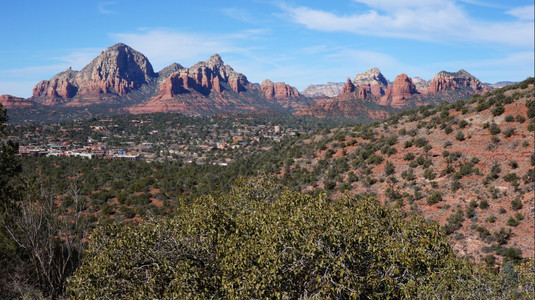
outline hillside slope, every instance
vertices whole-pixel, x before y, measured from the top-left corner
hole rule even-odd
[[[313,191],[318,188],[328,190],[336,196],[345,193],[375,193],[386,205],[395,205],[406,211],[422,214],[428,219],[438,221],[451,236],[455,248],[459,254],[472,257],[476,260],[492,260],[495,254],[498,262],[501,257],[531,256],[534,252],[534,203],[533,190],[535,157],[533,153],[535,104],[534,91],[534,80],[531,78],[519,84],[496,90],[483,96],[477,95],[468,100],[449,104],[444,102],[435,108],[428,106],[396,115],[382,123],[375,123],[370,126],[343,127],[302,138],[286,151],[285,165],[278,174],[286,183],[297,184],[302,191]]]

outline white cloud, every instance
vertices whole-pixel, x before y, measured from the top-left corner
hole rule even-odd
[[[257,19],[251,14],[246,10],[242,8],[225,8],[227,9],[222,9],[221,12],[229,17],[242,22],[249,23],[253,24],[257,22]]]
[[[517,7],[507,11],[506,13],[515,17],[521,20],[532,21],[534,20],[535,9],[535,5],[527,5],[529,6]]]
[[[281,6],[287,13],[293,22],[303,25],[310,29],[329,32],[342,31],[365,35],[384,37],[403,38],[444,43],[455,41],[478,43],[484,42],[520,46],[533,46],[534,23],[521,20],[512,22],[498,21],[483,21],[472,19],[453,1],[435,1],[417,0],[413,1],[405,0],[400,1],[390,0],[379,1],[371,0],[354,0],[358,2],[367,5],[369,10],[346,15],[339,15],[334,13],[301,6],[296,8],[285,6]],[[517,11],[517,15],[524,15]]]
[[[163,29],[151,29],[133,33],[117,33],[111,34],[112,39],[126,44],[147,56],[156,71],[172,63],[176,62],[188,67],[199,61],[208,59],[212,55],[216,53],[242,53],[249,50],[236,44],[241,40],[246,40],[252,38],[263,32],[259,30],[250,30],[228,35],[216,35],[208,34],[188,33]]]
[[[96,58],[103,49],[99,48],[82,48],[78,49],[71,50],[71,52],[67,54],[62,56],[52,58],[61,62],[63,66],[70,67],[74,70],[80,70],[84,67],[95,58]]]
[[[109,7],[112,6],[116,4],[117,3],[113,1],[109,1],[107,2],[99,2],[97,6],[99,13],[104,14],[115,14],[118,12],[114,10]]]

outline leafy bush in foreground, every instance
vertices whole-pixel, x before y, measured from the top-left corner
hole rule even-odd
[[[90,245],[82,265],[69,283],[68,293],[75,298],[157,297],[184,298],[255,298],[286,297],[293,298],[318,296],[339,298],[372,296],[382,298],[412,295],[431,274],[440,272],[456,260],[444,234],[436,223],[427,223],[420,217],[413,216],[407,217],[402,213],[381,205],[374,197],[364,195],[333,200],[322,195],[314,196],[285,191],[269,180],[258,178],[241,182],[228,194],[217,197],[201,197],[188,204],[182,205],[175,217],[143,222],[137,226],[124,226],[112,225],[99,228],[92,234]]]
[[[421,217],[411,216],[382,205],[373,197],[366,195],[330,199],[321,194],[315,196],[291,192],[283,189],[268,179],[255,178],[240,181],[230,193],[215,197],[201,197],[179,208],[176,216],[143,222],[136,226],[109,225],[97,229],[93,234],[82,265],[68,283],[68,294],[74,298],[244,298],[395,298],[418,297],[433,292],[433,286],[438,286],[439,296],[456,295],[458,289],[467,292],[463,284],[469,283],[481,288],[477,295],[483,295],[500,282],[487,271],[484,283],[474,279],[475,270],[472,265],[455,257],[446,237],[435,223],[427,223]],[[524,284],[524,291],[534,285]],[[514,290],[509,283],[508,291]],[[515,288],[521,285],[517,280]]]

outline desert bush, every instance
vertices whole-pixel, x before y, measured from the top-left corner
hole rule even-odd
[[[271,185],[247,183],[232,190],[229,194],[216,197],[202,197],[180,208],[175,217],[143,222],[137,226],[106,225],[97,229],[90,238],[90,245],[82,265],[69,282],[68,293],[73,298],[212,298],[303,298],[307,297],[330,298],[399,298],[415,297],[420,287],[425,286],[431,274],[462,269],[462,261],[456,259],[452,249],[436,223],[429,223],[417,216],[406,216],[400,211],[383,206],[370,196],[344,197],[340,199],[329,199],[323,195],[314,196],[283,191]]]

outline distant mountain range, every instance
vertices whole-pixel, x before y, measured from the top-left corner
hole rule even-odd
[[[267,78],[260,85],[249,82],[246,76],[235,71],[216,54],[204,61],[187,68],[175,63],[158,72],[154,71],[148,59],[141,53],[124,44],[120,43],[108,48],[80,71],[69,69],[37,84],[33,89],[32,97],[25,99],[7,95],[0,96],[0,103],[10,111],[10,117],[20,120],[24,119],[71,118],[80,115],[124,113],[175,112],[193,115],[197,114],[236,113],[275,111],[322,117],[340,117],[374,119],[387,117],[392,111],[445,101],[452,101],[488,91],[488,87],[464,70],[453,73],[442,71],[429,82],[416,77],[412,79],[404,74],[399,75],[391,84],[377,68],[358,74],[352,81],[348,79],[346,83],[330,83],[310,86],[301,93],[295,88],[283,82],[273,82]]]

